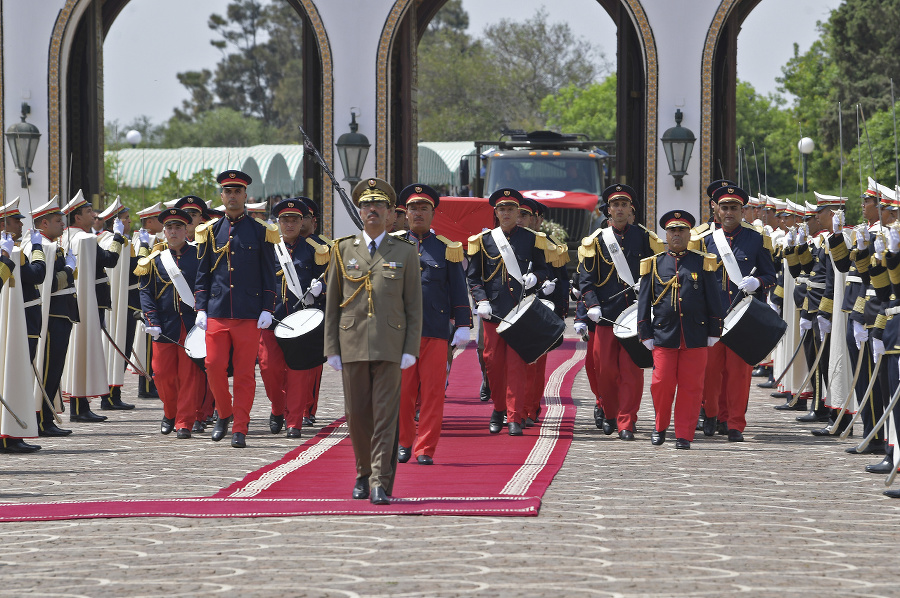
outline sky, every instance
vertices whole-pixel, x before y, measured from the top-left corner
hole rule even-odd
[[[210,13],[224,14],[229,0],[131,0],[113,24],[104,44],[104,107],[106,122],[118,121],[123,126],[144,114],[157,124],[165,122],[188,95],[175,77],[178,72],[205,68],[214,69],[221,53],[210,45],[213,33],[206,25]],[[826,19],[829,11],[840,4],[842,0],[762,0],[745,21],[738,39],[738,78],[749,82],[762,94],[775,92],[782,67],[793,54],[793,43],[798,43],[802,54],[817,38],[816,21]],[[505,18],[523,21],[544,6],[551,22],[567,21],[576,36],[586,39],[602,50],[610,62],[615,60],[615,29],[611,20],[598,3],[587,0],[463,0],[463,5],[470,15],[470,33],[477,35],[485,26]],[[167,19],[164,37],[157,27],[148,27],[161,14],[178,15],[178,19]]]

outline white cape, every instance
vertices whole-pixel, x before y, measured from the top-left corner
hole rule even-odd
[[[38,436],[38,429],[35,405],[32,392],[33,373],[30,373],[29,354],[20,272],[22,257],[21,248],[13,248],[10,258],[16,265],[15,270],[0,292],[0,361],[3,365],[0,369],[0,393],[15,415],[25,423],[26,427],[22,428],[6,407],[0,407],[0,434],[17,438],[33,438]]]

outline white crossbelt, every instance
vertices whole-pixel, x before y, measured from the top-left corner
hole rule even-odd
[[[95,282],[96,284],[108,282],[108,277],[102,277],[104,278],[97,279]]]
[[[740,267],[730,245],[725,237],[723,229],[717,228],[712,234],[716,247],[718,250],[724,267],[731,281],[736,284],[740,283],[743,277]]]
[[[871,297],[875,297],[876,295],[876,293],[874,289],[867,289],[866,294],[866,296]]]
[[[885,311],[886,315],[889,316],[900,314],[900,306],[896,307],[887,308]]]
[[[858,276],[848,275],[846,279],[846,282],[851,283],[863,283],[862,279]]]
[[[817,289],[824,289],[826,285],[824,284],[826,283],[821,283],[808,281],[806,285],[810,288]]]
[[[40,305],[41,301],[41,297],[38,298],[24,303],[23,307],[27,309],[27,308],[32,307],[38,305]]]
[[[805,284],[809,282],[809,278],[807,277],[800,276],[795,278],[795,283],[798,284]]]
[[[625,257],[614,234],[612,227],[603,228],[601,235],[604,243],[616,268],[617,273],[620,279],[630,286],[634,288],[635,282]]]
[[[195,307],[195,301],[188,284],[182,272],[175,262],[170,249],[166,248],[160,252],[159,256],[161,262],[178,294],[181,301],[193,308]]]
[[[500,226],[491,230],[491,236],[497,246],[506,267],[508,274],[524,286],[524,279],[516,257]]]
[[[54,292],[51,295],[52,297],[66,295],[75,293],[75,287],[73,286],[74,287],[69,287],[65,289]]]
[[[135,290],[139,289],[139,283],[135,283],[135,284],[129,286],[128,289],[129,290]]]

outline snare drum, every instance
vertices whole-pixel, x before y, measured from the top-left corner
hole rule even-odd
[[[738,303],[725,317],[721,342],[749,364],[755,366],[767,356],[775,347],[785,333],[787,326],[786,322],[765,303],[751,296],[747,296]]]
[[[543,355],[561,343],[565,330],[565,322],[547,306],[539,300],[535,301],[535,295],[530,295],[504,317],[504,321],[500,323],[497,329],[498,333],[512,349],[516,351],[527,364],[534,363]]]
[[[653,361],[652,352],[641,343],[638,331],[638,324],[637,317],[638,303],[636,302],[623,311],[616,320],[613,330],[615,336],[637,366],[641,368],[649,368],[653,366]]]
[[[326,361],[324,354],[324,313],[317,309],[306,309],[287,315],[274,329],[276,339],[283,352],[286,365],[293,370],[307,370],[317,367]]]

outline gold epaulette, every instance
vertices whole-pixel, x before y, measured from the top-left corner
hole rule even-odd
[[[390,233],[392,237],[397,240],[415,246],[415,244],[413,241],[409,240],[405,233],[408,231],[398,231],[403,234]]]
[[[552,265],[558,268],[565,266],[570,260],[568,249],[565,244],[561,244],[556,246],[557,256]]]
[[[310,237],[306,237],[306,242],[315,249],[315,260],[316,265],[327,265],[330,259],[330,246],[324,243],[321,244],[317,242]]]
[[[156,252],[157,254],[161,251],[168,248],[166,242],[164,241],[160,241],[162,242],[157,242],[153,247],[151,251]]]
[[[644,276],[652,272],[653,262],[656,259],[657,255],[642,259],[640,263],[640,276]]]
[[[199,244],[207,242],[208,232],[211,228],[211,227],[220,219],[216,218],[201,224],[196,227],[194,234],[194,238],[195,242]]]
[[[774,248],[771,237],[767,235],[762,235],[763,237],[763,242],[764,248],[770,252],[770,253],[774,252]]]
[[[470,256],[477,254],[481,250],[482,246],[482,237],[483,233],[479,233],[469,237],[468,242],[467,252]]]
[[[711,253],[706,253],[702,255],[704,256],[703,267],[704,271],[715,272],[719,266],[719,262],[716,255]]]
[[[757,232],[761,232],[757,229],[757,227],[753,225],[752,224],[742,220],[740,225],[744,228],[747,228],[753,230]]]
[[[165,244],[157,244],[153,251],[146,256],[140,258],[136,267],[133,273],[138,276],[143,276],[149,274],[152,270],[155,257],[160,254],[160,247],[165,248]]]
[[[456,263],[462,262],[464,255],[461,242],[455,242],[441,235],[437,235],[437,239],[446,245],[445,258],[448,261]]]
[[[321,234],[319,234],[318,237],[329,246],[333,246],[334,242],[334,240],[332,240]]]
[[[579,261],[582,261],[587,258],[594,258],[596,255],[597,241],[595,236],[591,236],[583,238],[578,250]]]
[[[687,246],[688,250],[694,251],[700,253],[704,253],[700,250],[703,247],[702,242],[700,237],[696,237],[692,236],[689,241]]]
[[[699,236],[703,234],[708,231],[709,227],[709,222],[705,222],[700,225],[695,227],[696,228],[691,229],[691,236]]]
[[[526,227],[522,227],[535,234],[535,248],[545,251],[547,248],[547,237],[545,233],[539,231],[535,231]]]
[[[265,241],[272,244],[278,244],[281,240],[280,231],[278,225],[274,224],[270,224],[259,218],[253,218],[256,222],[265,227],[266,230]]]

